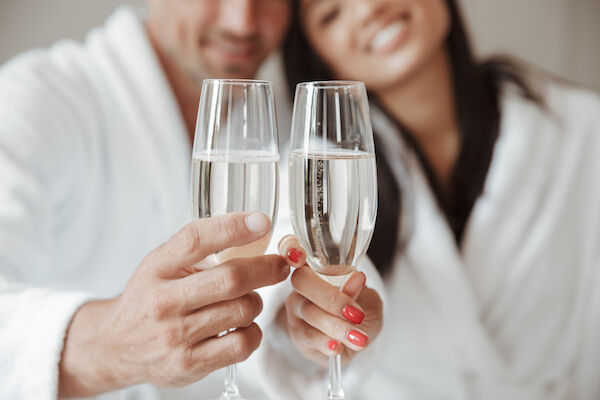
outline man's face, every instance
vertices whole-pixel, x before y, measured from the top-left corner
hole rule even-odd
[[[171,58],[187,72],[196,78],[208,77],[213,78],[252,78],[265,58],[280,45],[289,23],[290,13],[290,0],[148,0],[150,11],[148,26],[156,44]]]

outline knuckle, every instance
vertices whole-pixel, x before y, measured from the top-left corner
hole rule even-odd
[[[263,308],[263,304],[262,299],[259,294],[255,292],[251,292],[246,296],[247,298],[250,316],[253,319],[259,315]]]
[[[286,309],[288,313],[297,314],[297,305],[303,298],[301,295],[294,291],[287,297],[285,303]]]
[[[255,343],[251,336],[248,332],[241,332],[236,337],[234,341],[233,348],[235,354],[237,359],[243,360],[247,359],[252,353],[256,347]]]
[[[288,318],[288,322],[290,321],[290,317],[292,317],[295,312],[294,311],[294,300],[293,293],[286,298],[284,305],[285,307],[285,311]]]
[[[255,316],[255,312],[254,311],[255,307],[252,300],[247,296],[246,296],[235,302],[235,310],[232,314],[233,319],[238,326],[248,326],[253,320]]]
[[[192,372],[195,365],[194,359],[193,352],[191,348],[185,348],[180,351],[177,360],[177,365],[176,372],[178,370],[179,380],[183,380]]]
[[[163,291],[156,291],[152,297],[151,304],[151,312],[153,316],[157,319],[162,319],[166,317],[171,314],[175,306],[175,301],[173,297],[169,294]]]
[[[314,304],[309,301],[306,299],[302,299],[298,304],[298,314],[301,318],[305,319],[307,315],[310,315],[311,309],[312,311]]]
[[[219,286],[220,290],[226,293],[231,294],[237,293],[242,289],[244,279],[241,272],[241,269],[230,265],[224,267],[220,275],[220,279]]]
[[[199,230],[197,226],[198,220],[196,220],[195,223],[191,224],[188,229],[185,229],[182,231],[180,239],[182,244],[182,247],[187,255],[192,255],[197,253],[200,249],[202,241]]]
[[[176,347],[179,342],[180,336],[180,331],[175,325],[171,324],[166,324],[161,330],[160,336],[163,342],[167,347],[171,348]]]
[[[291,283],[294,288],[297,289],[299,288],[302,282],[302,276],[304,275],[304,271],[302,270],[306,267],[300,267],[295,270],[291,277]]]
[[[157,257],[157,255],[160,251],[164,245],[162,245],[157,248],[152,250],[145,255],[140,263],[140,267],[143,269],[152,269],[154,265],[154,261]]]
[[[329,291],[325,296],[323,305],[324,304],[338,308],[337,307],[336,305],[339,304],[340,300],[340,296],[341,292],[333,291]]]
[[[318,340],[320,336],[321,335],[319,331],[312,327],[308,326],[307,325],[303,331],[304,341],[306,345],[313,348],[317,348],[318,346]]]
[[[287,270],[285,267],[286,265],[282,257],[275,255],[271,256],[266,256],[266,261],[268,265],[270,274],[272,282],[279,282],[287,277]]]
[[[340,340],[344,339],[348,330],[347,326],[344,322],[340,321],[337,321],[333,324],[332,329],[332,335],[330,335],[334,338],[340,339]]]
[[[226,218],[219,223],[215,229],[215,233],[219,240],[226,243],[235,240],[239,236],[239,232],[242,232],[240,218]]]

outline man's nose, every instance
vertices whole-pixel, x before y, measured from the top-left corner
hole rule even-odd
[[[238,36],[245,37],[251,36],[255,34],[257,30],[257,18],[256,13],[257,7],[256,2],[261,0],[220,0],[222,4],[220,16],[220,24],[223,29]]]

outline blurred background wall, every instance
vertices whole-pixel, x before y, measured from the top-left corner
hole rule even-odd
[[[501,52],[515,55],[559,75],[600,90],[600,0],[461,0],[479,55],[485,55]],[[121,3],[142,5],[144,0],[0,0],[0,64],[22,51],[35,46],[47,46],[59,38],[68,37],[81,40],[90,28],[99,24]]]

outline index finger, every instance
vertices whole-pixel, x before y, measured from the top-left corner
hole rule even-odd
[[[285,257],[286,260],[291,266],[298,267],[302,266],[306,264],[306,253],[300,245],[297,239],[294,235],[285,235],[280,241],[278,245],[278,250],[282,257]]]
[[[152,252],[151,256],[159,276],[169,278],[176,278],[180,276],[180,271],[199,262],[208,256],[222,249],[241,246],[255,241],[262,238],[269,232],[271,225],[267,216],[261,213],[234,213],[214,217],[197,219],[187,224],[165,243]]]
[[[210,304],[238,298],[258,288],[275,284],[284,280],[289,275],[290,267],[280,255],[266,255],[249,258],[240,258],[232,259],[218,266],[198,272],[174,282],[174,290],[184,297],[182,301],[184,311],[190,312]]]

